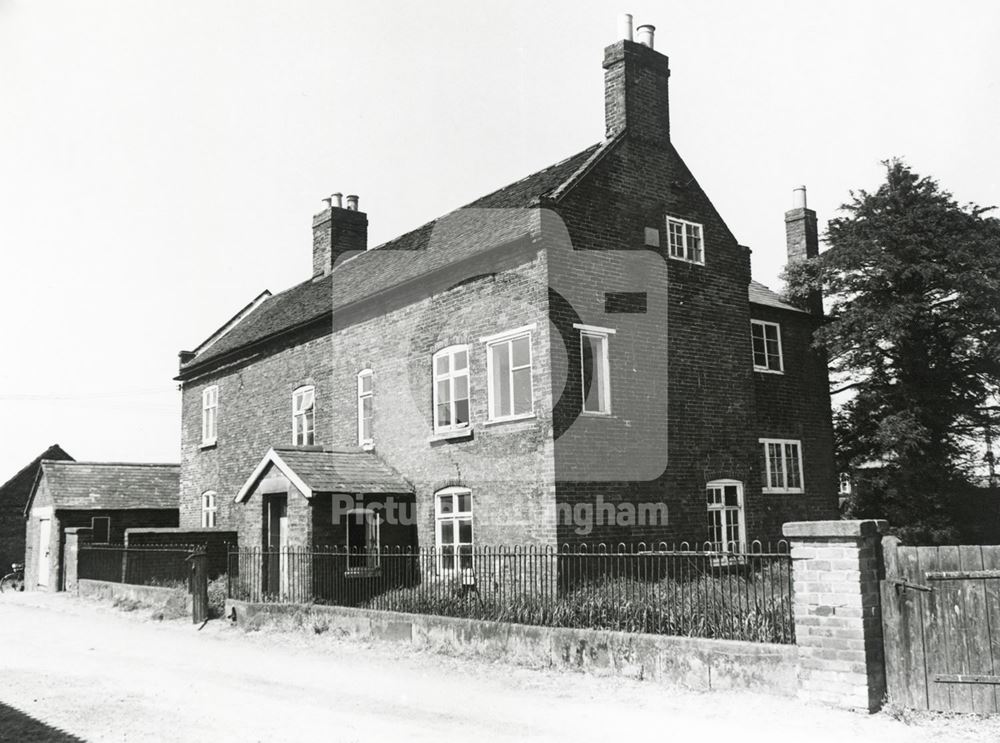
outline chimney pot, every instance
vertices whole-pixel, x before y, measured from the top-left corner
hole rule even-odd
[[[654,40],[655,26],[647,24],[639,26],[636,30],[638,43],[646,46],[651,49],[654,49]]]
[[[341,209],[343,205],[342,201],[343,197],[342,193],[337,192],[337,193],[332,194],[330,198],[332,202],[332,206],[334,206]]]
[[[326,204],[326,208],[330,208],[332,205],[332,199],[331,197],[327,197],[321,200]]]
[[[356,195],[349,195],[346,197],[347,207],[348,210],[357,211],[359,206],[359,197]]]
[[[793,191],[793,208],[797,209],[801,208],[803,209],[807,207],[806,185],[796,187]]]
[[[618,37],[628,41],[633,41],[633,18],[631,14],[626,13],[619,16]]]

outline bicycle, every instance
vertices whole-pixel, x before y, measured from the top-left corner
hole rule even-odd
[[[24,591],[24,565],[20,563],[12,563],[11,567],[12,571],[0,579],[0,592],[11,591]]]

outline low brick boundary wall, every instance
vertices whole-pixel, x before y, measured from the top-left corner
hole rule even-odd
[[[148,607],[161,610],[166,614],[173,616],[190,616],[193,610],[192,596],[185,589],[127,584],[88,579],[79,579],[76,584],[78,596],[108,601],[119,598],[134,601]]]
[[[226,617],[234,616],[239,627],[252,628],[270,620],[312,630],[322,627],[335,634],[361,639],[406,642],[417,648],[455,655],[500,658],[518,665],[569,669],[595,674],[645,679],[696,690],[745,689],[795,697],[798,689],[798,650],[796,646],[582,629],[532,626],[427,615],[317,605],[252,603],[230,600],[226,601]]]

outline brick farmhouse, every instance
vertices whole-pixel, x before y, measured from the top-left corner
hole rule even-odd
[[[838,516],[826,358],[810,342],[823,311],[818,296],[794,307],[751,278],[749,249],[739,244],[669,138],[668,59],[648,44],[622,40],[604,49],[606,136],[598,144],[380,246],[367,245],[368,220],[354,196],[335,194],[313,219],[313,275],[281,294],[262,293],[196,348],[179,354],[183,400],[180,527],[235,529],[242,547],[434,545],[458,562],[471,545],[654,544],[684,541],[725,550],[779,537],[782,522]],[[790,261],[817,253],[816,215],[805,207],[804,190],[785,217]]]

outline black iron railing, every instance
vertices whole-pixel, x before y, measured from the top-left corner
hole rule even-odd
[[[573,627],[784,643],[794,642],[791,591],[791,561],[784,541],[772,548],[755,543],[744,553],[689,549],[687,544],[606,548],[486,547],[464,548],[461,554],[429,548],[368,551],[339,548],[266,550],[241,548],[229,552],[228,597],[253,602],[317,603],[551,626]]]
[[[166,547],[147,546],[137,547],[126,547],[118,545],[84,545],[79,548],[77,567],[77,576],[82,579],[91,579],[130,584],[175,587],[187,587],[191,563],[187,559],[193,548],[176,546]]]

